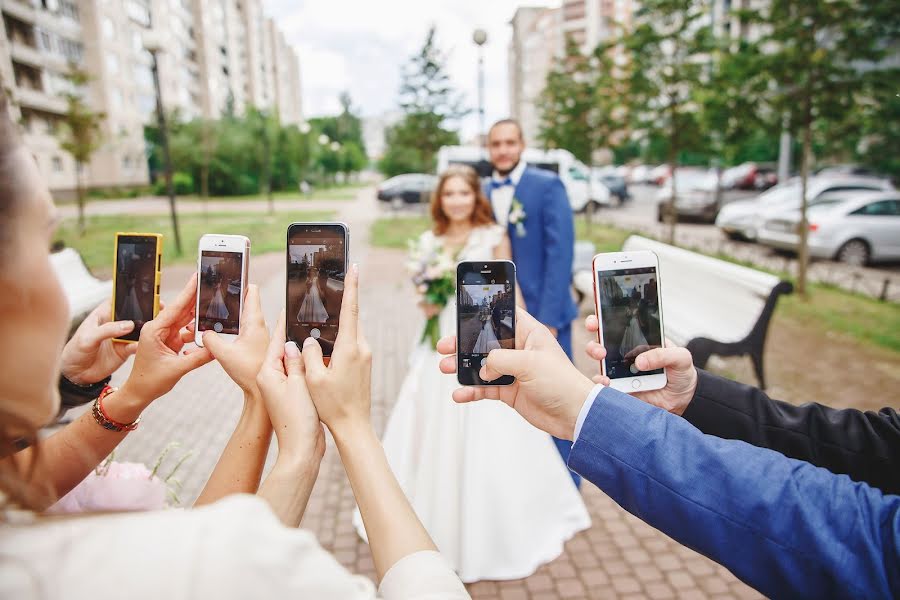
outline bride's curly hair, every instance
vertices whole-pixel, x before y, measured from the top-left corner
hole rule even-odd
[[[456,177],[462,179],[468,185],[475,195],[475,205],[470,218],[473,226],[480,226],[495,223],[492,207],[482,189],[478,174],[473,168],[463,165],[450,165],[440,176],[436,188],[432,196],[430,208],[433,222],[433,231],[435,235],[443,235],[447,231],[450,221],[444,212],[441,199],[446,182],[451,178]]]

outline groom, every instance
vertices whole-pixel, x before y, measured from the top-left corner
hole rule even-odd
[[[528,311],[551,330],[571,360],[572,355],[571,322],[577,315],[577,309],[570,290],[574,242],[574,227],[571,208],[564,185],[557,175],[549,171],[528,166],[521,158],[525,145],[521,128],[515,120],[505,119],[494,124],[489,131],[487,141],[491,164],[494,169],[492,178],[485,188],[486,195],[490,199],[497,222],[508,230],[518,280]],[[563,460],[567,461],[572,443],[554,438]],[[572,476],[578,486],[581,478],[573,472]]]

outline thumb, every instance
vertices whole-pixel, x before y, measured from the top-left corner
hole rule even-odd
[[[689,369],[693,366],[692,357],[688,349],[675,347],[677,348],[656,348],[643,353],[636,358],[635,363],[638,368],[642,371],[646,371],[655,370],[663,368],[669,368],[677,370],[685,370]]]
[[[322,349],[318,342],[313,337],[307,337],[303,344],[302,355],[304,365],[309,378],[313,380],[323,377],[327,369],[324,363]]]
[[[218,359],[225,350],[227,343],[214,331],[206,330],[202,335],[202,340],[204,346],[214,358]]]
[[[296,343],[292,341],[287,341],[284,346],[285,350],[284,357],[284,362],[285,370],[289,378],[303,375],[302,374],[302,357],[299,349]]]
[[[512,375],[518,379],[523,375],[528,375],[528,352],[521,350],[508,350],[501,349],[497,350],[493,350],[489,353],[485,367],[481,370],[485,381],[492,381],[503,375]]]
[[[131,332],[135,326],[134,322],[129,320],[104,323],[97,327],[88,337],[88,341],[91,345],[98,346],[104,341],[125,335]]]

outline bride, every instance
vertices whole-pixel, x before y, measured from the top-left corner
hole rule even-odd
[[[442,375],[437,367],[441,358],[427,340],[412,351],[407,374],[384,432],[383,444],[392,468],[417,513],[440,550],[465,581],[522,579],[562,553],[564,542],[590,525],[590,519],[581,497],[550,436],[531,427],[503,403],[454,404],[450,394],[459,386],[454,377]],[[422,236],[435,236],[454,260],[510,259],[510,243],[503,229],[494,223],[491,207],[481,191],[478,175],[469,167],[452,166],[440,178],[431,205],[433,229]],[[454,299],[443,309],[423,304],[427,317],[439,313],[441,335],[455,335],[456,305]],[[363,539],[366,535],[357,510],[353,521]],[[489,318],[481,335],[490,338],[494,332]]]

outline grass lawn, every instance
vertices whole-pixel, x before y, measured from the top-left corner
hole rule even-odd
[[[239,234],[248,236],[251,241],[251,253],[256,254],[284,250],[287,226],[294,221],[320,221],[333,219],[334,213],[322,211],[306,211],[283,215],[276,215],[237,213],[209,213],[208,218],[200,214],[188,214],[178,215],[184,255],[176,258],[174,240],[168,216],[106,216],[88,217],[86,235],[78,237],[76,219],[63,220],[54,238],[80,252],[88,268],[110,273],[112,267],[115,232],[138,232],[161,233],[165,236],[163,242],[164,257],[163,266],[196,261],[197,243],[204,233]]]
[[[812,282],[809,286],[809,298],[805,300],[794,294],[781,297],[776,310],[777,314],[803,326],[846,335],[865,344],[871,344],[900,353],[900,308],[896,303],[883,302],[827,285]],[[381,218],[374,223],[372,231],[372,242],[376,247],[406,249],[406,240],[418,235],[430,227],[430,218],[422,217]],[[619,251],[631,232],[604,224],[594,223],[588,233],[585,218],[577,217],[576,222],[576,239],[593,241],[598,252]],[[774,273],[783,279],[792,280],[793,275],[785,273]],[[721,259],[744,264],[724,256],[716,256]]]
[[[349,201],[354,199],[359,190],[363,189],[366,185],[349,185],[315,189],[308,195],[303,195],[296,191],[290,190],[273,192],[273,200],[278,201],[282,200],[299,201]],[[268,202],[267,196],[259,194],[251,195],[229,196],[213,196],[208,199],[211,201],[239,202],[252,201]],[[201,202],[202,198],[196,195],[185,195],[177,197],[179,201]]]

